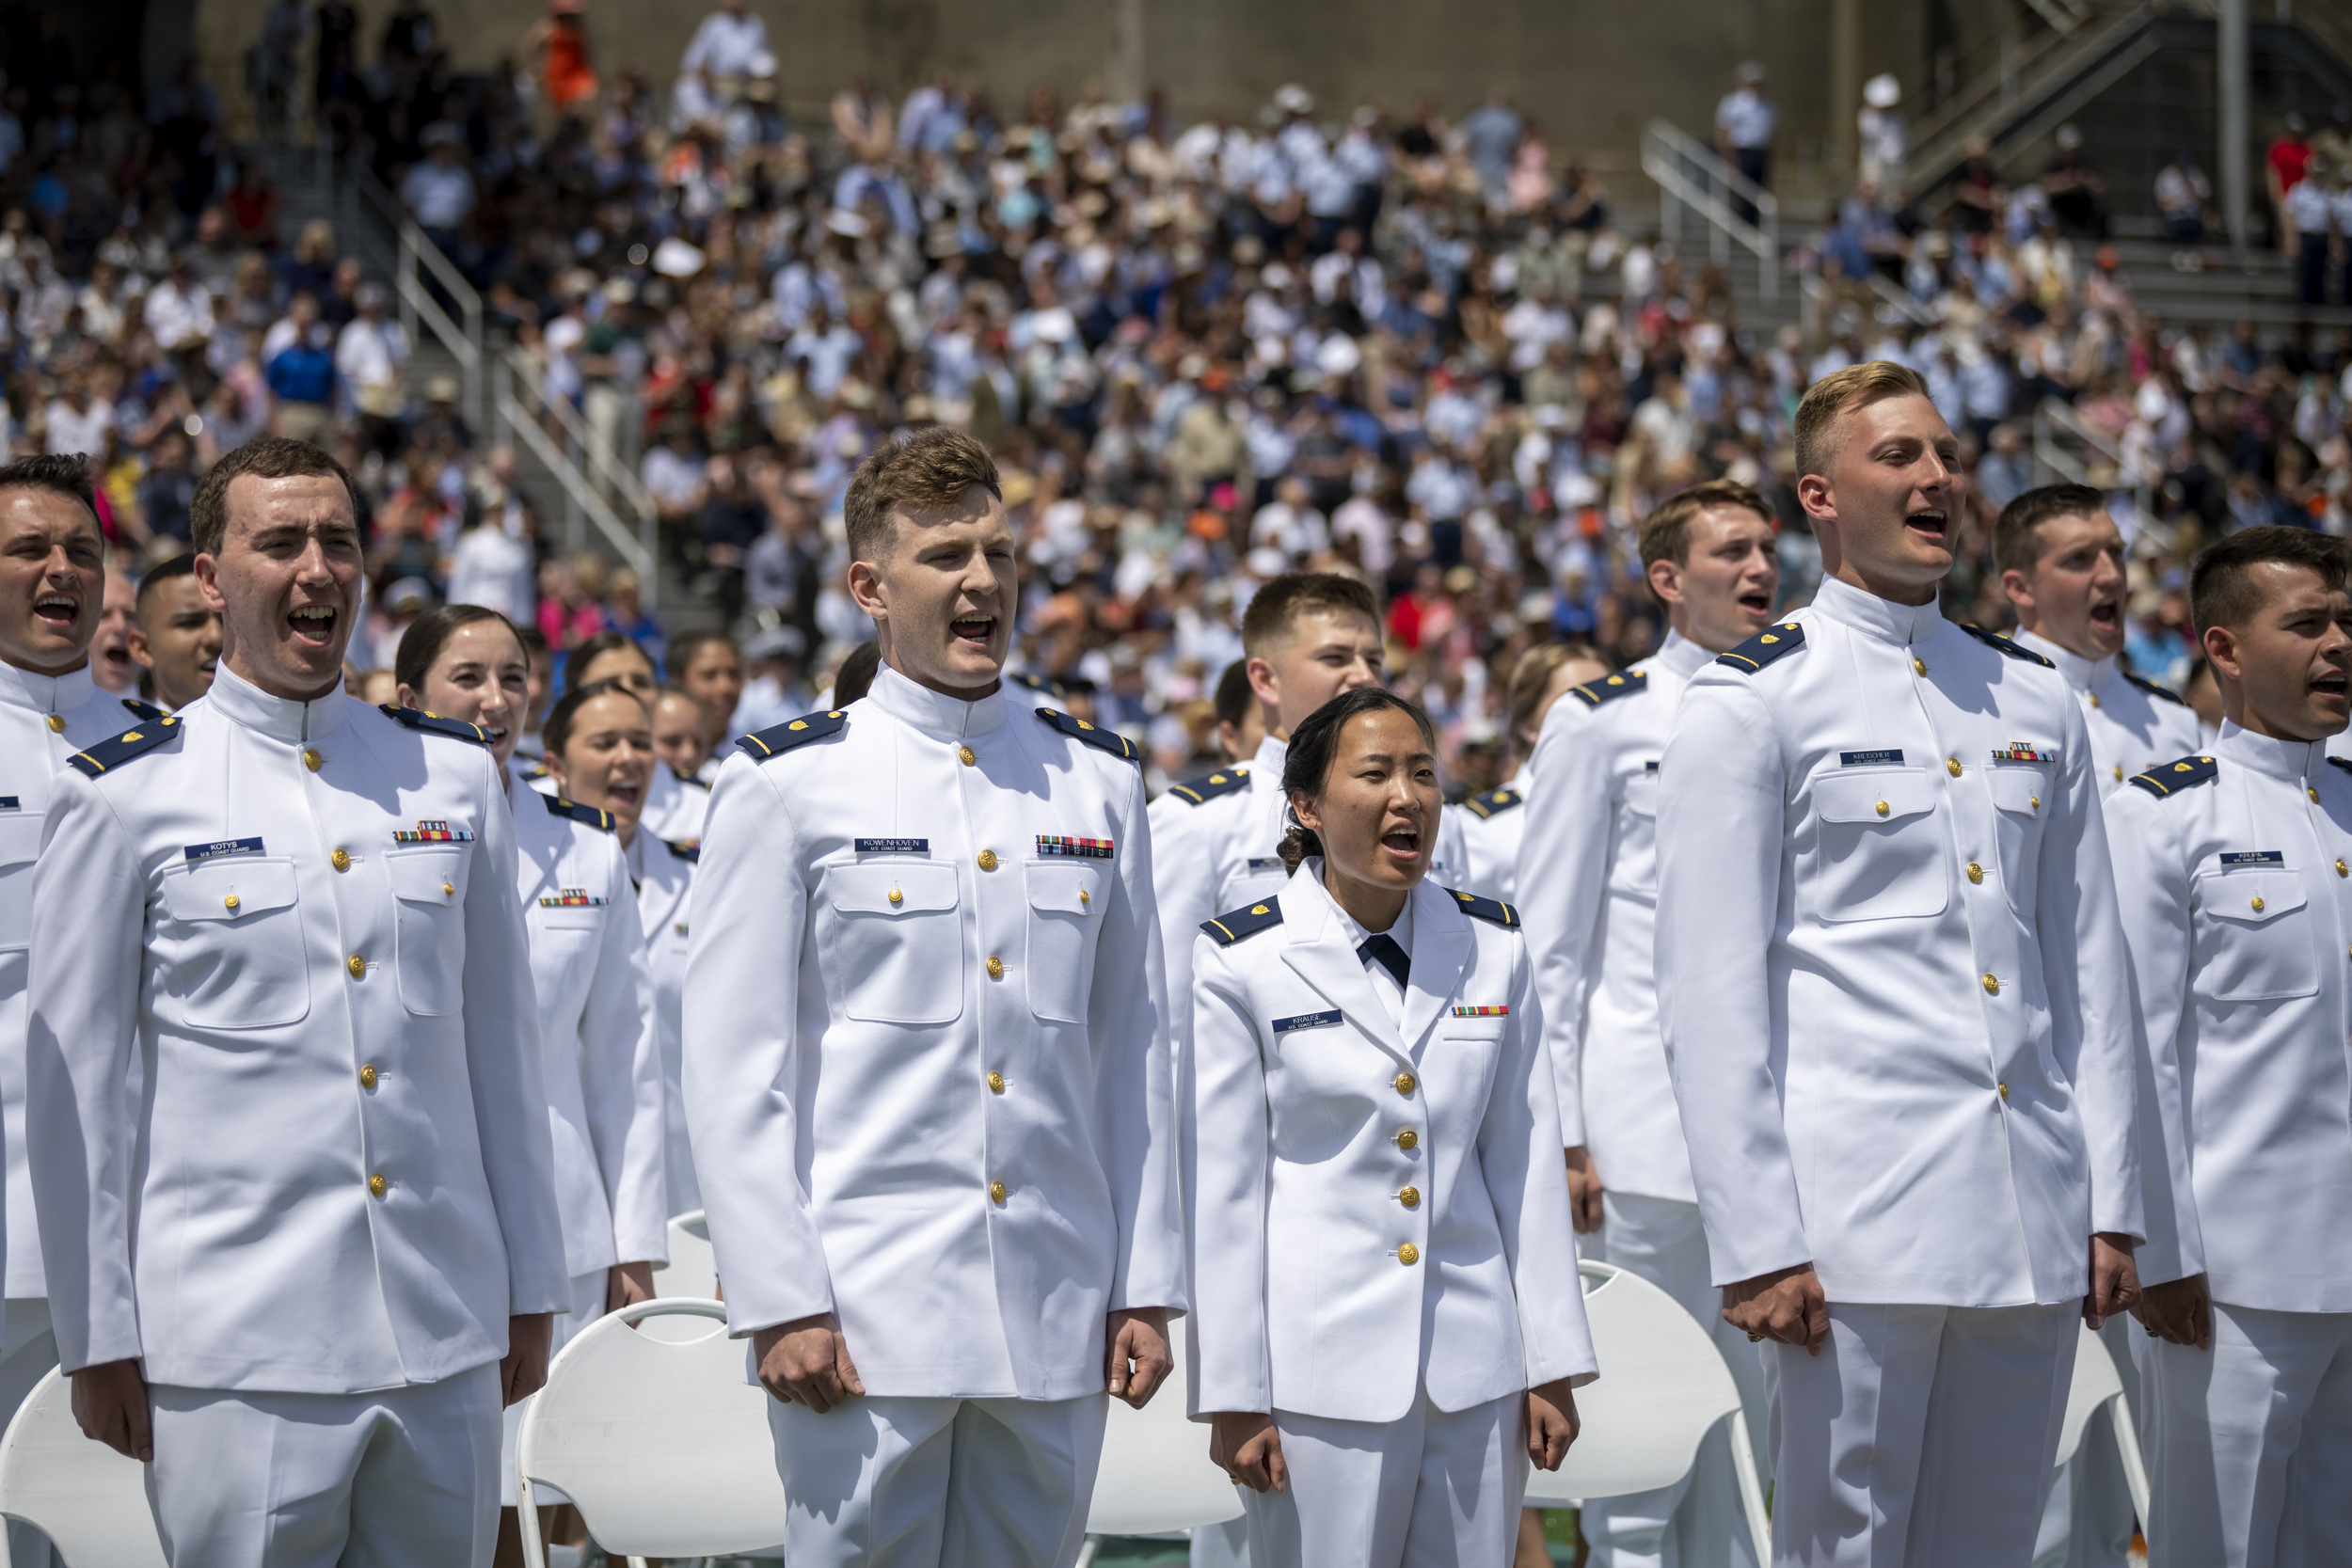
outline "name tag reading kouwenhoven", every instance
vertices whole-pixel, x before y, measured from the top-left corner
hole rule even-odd
[[[2239,866],[2283,866],[2283,852],[2274,851],[2237,851],[2221,853],[2219,857],[2220,863],[2225,867]]]
[[[1855,767],[1902,765],[1905,755],[1899,748],[1864,751],[1841,752],[1839,755],[1841,767]]]
[[[186,863],[193,865],[222,857],[244,854],[261,854],[264,852],[263,841],[260,836],[187,846],[183,847],[183,857]]]
[[[858,854],[891,853],[914,854],[926,854],[930,853],[929,838],[894,837],[861,837],[853,839],[853,851]]]
[[[1337,1009],[1276,1019],[1271,1026],[1276,1035],[1296,1030],[1336,1025],[1343,1022],[1343,1013]]]

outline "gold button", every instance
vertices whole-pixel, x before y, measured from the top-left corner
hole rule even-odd
[[[2113,766],[2113,776],[2116,781],[2121,782],[2124,776],[2121,764]]]
[[[2010,1097],[2008,1087],[2004,1081],[1997,1085],[1998,1096],[2003,1101],[2007,1101]]]
[[[1410,1096],[1416,1086],[1416,1080],[1411,1072],[1400,1072],[1393,1081],[1393,1085],[1398,1093],[1403,1096]]]
[[[958,751],[959,759],[965,766],[975,766],[977,762],[977,756],[974,751],[968,746],[961,746]]]
[[[1997,995],[2000,988],[2000,983],[1996,977],[1989,973],[1981,976],[1981,984],[1987,994]]]
[[[240,907],[241,900],[238,895],[231,893],[224,897],[224,907],[232,912]]]
[[[1001,1205],[1005,1203],[1008,1190],[1005,1183],[1000,1180],[990,1183],[989,1195],[993,1202]]]
[[[2250,907],[2254,911],[2259,912],[2265,909],[2265,900],[2258,895],[2251,898]]]
[[[61,716],[54,713],[47,716],[46,721],[52,733],[62,733],[65,728],[65,721]]]
[[[995,870],[998,862],[993,850],[984,849],[977,855],[977,864],[984,872]]]
[[[1915,657],[1912,663],[1915,674],[1923,676],[1927,672],[1927,668],[1922,660]]]
[[[2321,800],[2317,788],[2307,785],[2307,793],[2312,802],[2316,803]]]
[[[351,864],[351,857],[345,849],[338,847],[330,854],[330,863],[337,872],[346,872]]]
[[[1969,881],[1973,884],[1980,884],[1983,879],[1983,870],[1980,864],[1977,863],[1969,863],[1966,867],[1966,874]]]
[[[2352,867],[2347,867],[2346,862],[2339,858],[2334,863],[2340,879],[2352,875]]]
[[[2029,796],[2029,804],[2032,809],[2038,811],[2041,803],[2038,796]]]
[[[1963,767],[1955,757],[1947,757],[1947,772],[1954,777],[1960,776],[1963,771]]]
[[[373,1197],[381,1198],[387,1194],[389,1183],[382,1174],[378,1173],[371,1176],[368,1182],[369,1191]]]
[[[445,880],[443,884],[443,889],[445,895],[453,896],[454,891],[453,885],[450,882]]]
[[[376,1068],[372,1065],[364,1065],[359,1071],[359,1081],[363,1089],[372,1090],[376,1087],[379,1074]]]
[[[1079,895],[1082,907],[1090,905],[1090,892],[1081,888]]]
[[[894,906],[899,905],[903,900],[902,891],[895,887],[888,892],[888,902]]]
[[[1410,1150],[1418,1146],[1418,1134],[1414,1129],[1407,1128],[1398,1131],[1394,1139],[1396,1146],[1403,1150]]]
[[[1416,1188],[1408,1186],[1399,1191],[1398,1199],[1403,1206],[1408,1210],[1417,1209],[1421,1200],[1421,1196]]]
[[[355,979],[363,978],[366,968],[365,959],[359,955],[354,952],[346,960],[347,970]]]
[[[1396,1255],[1400,1263],[1405,1266],[1411,1266],[1418,1262],[1420,1253],[1416,1245],[1407,1242],[1399,1248]]]
[[[2099,697],[2095,693],[2091,693],[2087,695],[2090,706],[2095,709],[2100,708],[2102,705]]]
[[[986,1084],[992,1093],[1001,1094],[1005,1092],[1006,1083],[1000,1072],[993,1070],[986,1075]]]
[[[1005,968],[1001,958],[995,956],[991,956],[986,959],[985,968],[990,979],[1001,979],[1005,972]]]
[[[314,749],[306,748],[301,754],[303,763],[309,770],[317,771],[322,768],[324,759],[321,753]]]
[[[1888,816],[1890,809],[1888,803],[1882,800],[1876,803],[1875,810],[1877,815],[1883,817]]]

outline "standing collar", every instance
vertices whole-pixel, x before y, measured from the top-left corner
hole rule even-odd
[[[272,696],[237,674],[224,659],[218,664],[212,688],[200,702],[234,723],[272,738],[294,744],[319,739],[341,728],[353,705],[340,686],[324,696],[307,703]]]
[[[1898,604],[1832,577],[1823,577],[1811,607],[1826,617],[1877,640],[1902,646],[1927,641],[1947,625],[1937,598],[1917,606]]]
[[[2309,785],[2326,767],[2326,742],[2303,742],[2278,738],[2249,732],[2233,721],[2224,721],[2213,745],[2214,753],[2222,759],[2280,781]]]
[[[1666,640],[1645,663],[1647,667],[1661,670],[1678,678],[1688,680],[1715,658],[1716,655],[1675,630],[1669,630]]]
[[[99,691],[88,665],[58,676],[41,675],[0,661],[0,704],[20,707],[44,715],[69,712],[92,699]]]
[[[1332,897],[1322,880],[1327,862],[1318,857],[1302,865],[1302,874],[1292,879],[1294,885],[1311,870],[1317,887],[1328,903],[1333,919],[1351,948],[1359,948],[1373,932],[1361,925]],[[1413,950],[1415,887],[1409,891],[1398,916],[1386,932],[1410,956]]]
[[[2059,670],[2072,689],[2077,691],[2093,690],[2104,687],[2113,678],[2118,661],[2113,656],[2097,659],[2087,659],[2069,651],[2044,636],[2020,629],[2011,639],[2020,645],[2045,657]]]
[[[878,671],[867,697],[884,711],[925,735],[939,740],[957,740],[993,732],[1004,724],[1006,700],[1001,680],[995,691],[976,701],[958,698],[917,684],[884,662]]]
[[[1249,764],[1251,793],[1279,793],[1282,774],[1287,755],[1288,742],[1269,735],[1262,738],[1261,744]]]

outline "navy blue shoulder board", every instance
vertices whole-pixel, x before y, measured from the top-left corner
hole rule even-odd
[[[548,810],[553,815],[570,819],[605,832],[615,832],[615,820],[611,813],[601,809],[573,801],[559,796],[542,795]]]
[[[670,768],[673,778],[682,785],[708,791],[711,785],[706,781],[696,776],[680,773],[674,768]]]
[[[1057,700],[1062,700],[1066,694],[1060,683],[1049,677],[1025,673],[1007,676],[1011,681],[1041,695]]]
[[[1591,707],[1597,707],[1608,702],[1646,690],[1646,672],[1626,671],[1613,673],[1604,678],[1570,689],[1570,692]]]
[[[2352,760],[2338,756],[2328,756],[2327,760],[2328,764],[2352,772]]]
[[[2160,799],[2216,778],[2217,770],[2215,760],[2210,754],[2199,754],[2154,766],[2145,772],[2133,776],[2129,782]]]
[[[165,711],[161,707],[138,699],[126,697],[119,699],[121,705],[141,721],[148,722],[157,722],[165,717]]]
[[[1744,673],[1756,672],[1803,646],[1804,639],[1802,624],[1790,622],[1772,627],[1717,657],[1716,662],[1738,670]]]
[[[2189,706],[2185,698],[2169,688],[2125,671],[2124,678],[2130,685],[2153,698],[2185,707]]]
[[[1525,798],[1517,791],[1504,786],[1482,794],[1470,797],[1463,803],[1474,816],[1484,820],[1520,805]]]
[[[699,863],[700,841],[675,841],[663,840],[665,847],[675,858],[692,863]]]
[[[739,750],[757,760],[764,760],[811,741],[838,733],[846,727],[846,714],[840,709],[803,716],[775,726],[739,737],[736,743]]]
[[[379,710],[409,729],[468,740],[484,745],[492,744],[488,732],[476,724],[446,718],[421,710],[389,704],[379,705]]]
[[[144,723],[120,735],[97,743],[71,756],[70,764],[88,777],[95,778],[115,767],[161,746],[178,735],[179,720],[166,716],[151,723]]]
[[[1476,895],[1470,893],[1448,889],[1463,913],[1512,929],[1520,928],[1521,923],[1516,910],[1507,903]]]
[[[1116,732],[1056,710],[1041,706],[1034,710],[1041,720],[1064,734],[1126,761],[1140,763],[1140,752],[1134,744]]]
[[[2042,655],[2022,646],[2010,639],[1971,623],[1963,623],[1962,629],[1979,641],[2008,657],[2052,669],[2056,668],[2054,662]]]
[[[1269,897],[1244,910],[1230,912],[1201,923],[1200,929],[1213,938],[1221,946],[1229,946],[1241,940],[1281,924],[1283,918],[1277,897]]]
[[[1171,786],[1167,793],[1194,805],[1203,804],[1208,800],[1247,789],[1248,785],[1248,769],[1245,768],[1232,768],[1214,772],[1204,777]]]

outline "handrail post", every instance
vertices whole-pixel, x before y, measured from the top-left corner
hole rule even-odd
[[[417,313],[413,302],[417,273],[417,255],[411,225],[402,224],[399,234],[394,291],[398,298],[399,323],[405,338],[412,347],[417,342]]]

